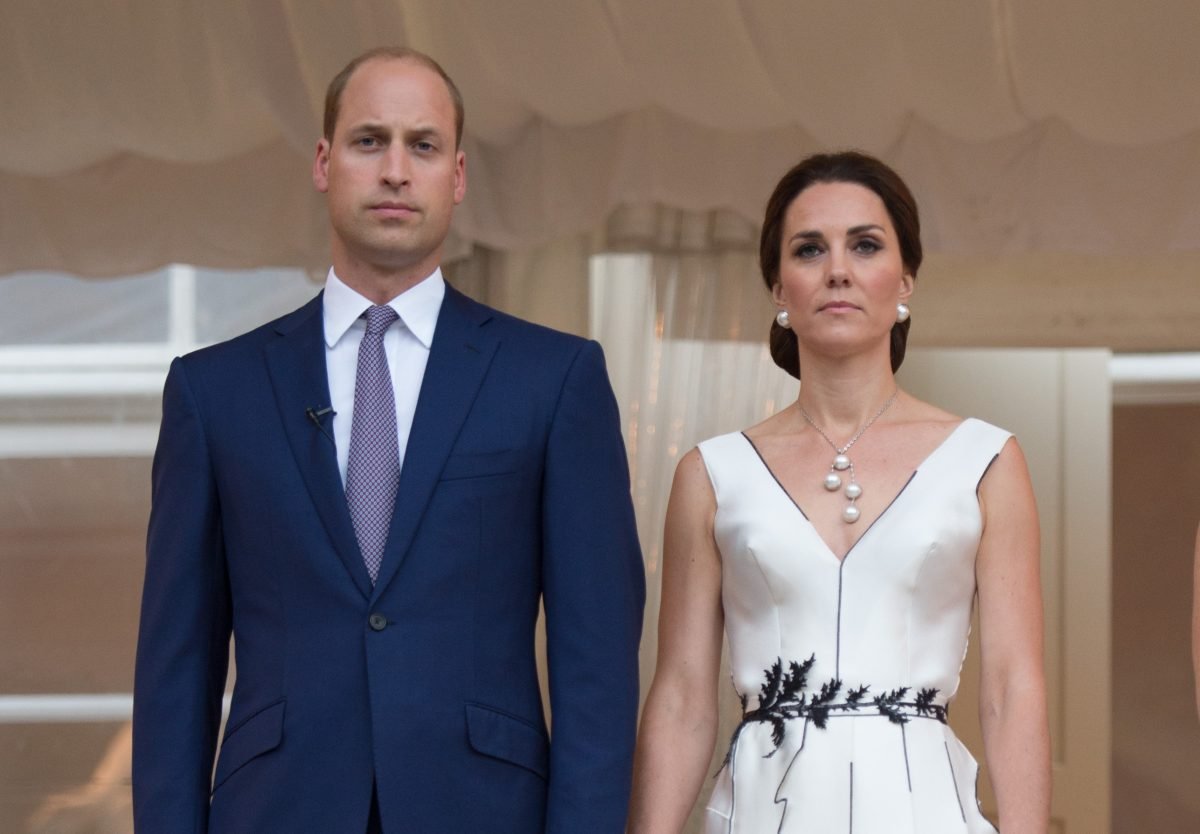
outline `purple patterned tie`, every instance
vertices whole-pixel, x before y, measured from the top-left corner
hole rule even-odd
[[[368,326],[359,348],[346,482],[346,495],[353,524],[363,558],[373,585],[377,579],[388,534],[400,474],[394,392],[384,347],[384,336],[388,327],[398,319],[398,314],[389,306],[372,306],[364,314]]]

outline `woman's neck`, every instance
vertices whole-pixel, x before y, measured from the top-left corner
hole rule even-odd
[[[802,410],[827,433],[834,437],[850,436],[872,417],[898,388],[889,365],[883,366],[876,360],[867,362],[850,359],[836,362],[816,361],[810,358],[807,362],[801,360],[802,380],[796,406]]]

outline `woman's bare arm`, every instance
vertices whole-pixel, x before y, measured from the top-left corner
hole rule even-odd
[[[1009,441],[980,484],[980,501],[984,514],[984,527],[977,563],[981,627],[981,719],[987,759],[999,806],[1001,829],[1008,834],[1043,834],[1048,830],[1050,799],[1050,757],[1043,654],[1043,616],[1040,575],[1040,547],[1037,513],[1025,458],[1015,439]]]
[[[629,831],[638,834],[676,834],[682,829],[700,791],[714,748],[717,725],[717,688],[723,627],[720,557],[712,534],[716,500],[701,456],[695,448],[682,459],[676,471],[665,523],[663,568],[656,672],[643,712],[635,758],[634,782]]]

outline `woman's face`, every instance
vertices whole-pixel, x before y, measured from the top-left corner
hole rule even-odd
[[[885,344],[896,319],[898,303],[909,299],[914,283],[903,267],[899,241],[883,201],[872,190],[852,182],[814,183],[799,194],[789,206],[784,216],[779,277],[771,293],[777,305],[787,310],[791,326],[803,349],[818,354],[841,356],[876,347],[881,339]]]

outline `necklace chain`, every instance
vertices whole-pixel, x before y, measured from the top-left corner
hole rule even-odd
[[[899,392],[897,387],[873,416],[865,422],[844,446],[838,447],[797,401],[797,407],[802,417],[825,441],[835,452],[835,457],[824,480],[824,488],[829,491],[838,490],[842,485],[840,472],[847,471],[849,482],[844,489],[848,502],[842,513],[843,520],[847,523],[854,523],[859,519],[860,513],[855,503],[862,494],[862,488],[857,482],[853,463],[847,454],[849,450],[871,425],[875,422],[891,407]]]
[[[899,389],[897,387],[873,416],[865,422],[862,426],[845,445],[839,448],[797,401],[797,406],[803,419],[818,433],[837,454],[844,455],[875,421],[879,419],[892,405],[898,394]]]

